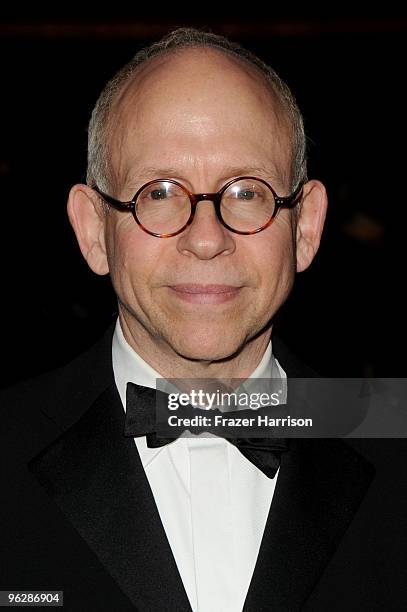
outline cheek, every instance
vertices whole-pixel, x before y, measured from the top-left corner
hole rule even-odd
[[[156,269],[160,256],[161,246],[158,241],[133,225],[134,221],[130,224],[128,222],[116,225],[108,238],[108,254],[109,268],[113,284],[117,290],[141,293],[144,288],[148,287],[148,281]]]
[[[259,274],[260,292],[264,307],[267,308],[271,305],[278,308],[285,301],[292,287],[295,276],[295,258],[291,232],[288,227],[284,227],[285,231],[277,232],[264,241],[257,257]]]

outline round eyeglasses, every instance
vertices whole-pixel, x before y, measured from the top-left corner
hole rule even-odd
[[[131,212],[141,229],[153,236],[165,238],[177,235],[192,223],[198,202],[208,200],[213,202],[217,217],[224,227],[237,234],[248,235],[258,233],[270,225],[281,208],[293,208],[299,201],[302,195],[303,183],[301,183],[291,195],[283,197],[278,196],[273,189],[265,180],[250,176],[242,176],[227,182],[217,193],[193,194],[183,185],[174,179],[160,179],[149,181],[138,190],[131,201],[125,202],[119,201],[103,192],[94,184],[93,189],[101,196],[106,203],[119,211]]]

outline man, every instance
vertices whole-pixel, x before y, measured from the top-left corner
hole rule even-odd
[[[312,375],[272,334],[274,316],[290,293],[296,273],[308,268],[318,249],[327,207],[326,191],[320,182],[306,178],[305,141],[301,115],[290,92],[273,71],[249,53],[221,37],[182,28],[141,53],[105,87],[89,123],[88,183],[75,185],[69,193],[68,214],[84,258],[95,274],[109,274],[118,300],[119,317],[94,347],[66,366],[3,394],[4,462],[2,517],[3,590],[64,590],[64,607],[70,610],[214,611],[404,609],[407,601],[402,590],[400,537],[406,502],[399,448],[395,441],[360,442],[358,451],[340,440],[293,440],[277,458],[274,474],[268,474],[229,441],[219,437],[181,437],[162,446],[150,446],[147,434],[122,435],[130,407],[128,388],[135,392],[134,414],[138,416],[158,378],[281,378]]]

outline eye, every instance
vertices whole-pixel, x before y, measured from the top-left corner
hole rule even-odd
[[[237,196],[240,199],[247,200],[251,200],[255,198],[256,194],[253,190],[247,189],[242,189],[238,191]]]
[[[149,196],[150,194],[151,199],[156,200],[161,200],[166,198],[167,196],[167,189],[157,188],[152,190],[151,190]]]

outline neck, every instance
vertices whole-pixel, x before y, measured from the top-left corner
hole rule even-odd
[[[119,316],[121,328],[125,339],[137,354],[164,378],[214,378],[221,379],[248,378],[254,371],[260,362],[264,354],[271,337],[272,326],[267,326],[263,332],[246,342],[241,346],[237,346],[235,352],[226,358],[215,360],[203,360],[187,358],[180,354],[161,337],[155,338],[136,321],[133,316],[119,308]]]

